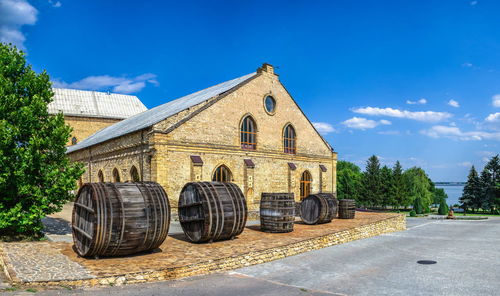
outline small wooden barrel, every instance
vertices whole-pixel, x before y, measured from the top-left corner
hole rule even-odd
[[[166,193],[159,184],[152,182],[139,182],[137,183],[87,183],[81,187],[74,205],[72,219],[72,228],[74,244],[78,255],[88,257],[126,255],[158,248],[167,237],[170,221],[170,207]]]
[[[310,195],[304,199],[301,203],[301,217],[304,223],[312,225],[313,224],[329,223],[337,214],[338,202],[331,193],[319,193]]]
[[[182,229],[189,240],[193,242],[203,242],[220,240],[233,238],[241,233],[245,226],[247,218],[247,207],[245,198],[239,187],[235,184],[231,183],[213,182],[192,182],[185,185],[180,194],[178,207],[179,219]]]
[[[293,193],[262,193],[260,204],[260,214],[261,230],[266,232],[279,233],[289,232],[293,231],[293,227],[295,218],[295,202]]]
[[[339,218],[342,219],[351,219],[355,218],[355,200],[351,199],[343,199],[339,200]]]

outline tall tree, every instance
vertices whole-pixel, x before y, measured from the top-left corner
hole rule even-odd
[[[474,166],[472,166],[469,173],[467,182],[464,187],[462,195],[459,200],[461,203],[463,208],[466,210],[469,208],[476,209],[481,192],[480,185],[480,180],[477,172]]]
[[[444,189],[442,188],[434,188],[433,195],[433,204],[436,205],[441,204],[444,199],[445,203],[448,197]]]
[[[394,198],[392,194],[393,177],[392,170],[386,166],[383,166],[380,171],[381,191],[381,204],[384,208],[388,205],[392,205],[394,202]]]
[[[420,202],[425,210],[423,211],[428,211],[430,204],[431,206],[432,200],[431,185],[430,185],[428,176],[423,169],[417,167],[413,167],[405,171],[404,175],[406,180],[406,184],[408,193],[411,201],[415,201],[415,199],[420,198]]]
[[[407,206],[411,204],[406,201],[407,194],[404,177],[403,176],[403,170],[401,165],[399,161],[397,161],[394,166],[392,171],[392,179],[391,194],[394,208],[398,208],[402,206]]]
[[[500,208],[500,158],[498,154],[490,159],[486,165],[484,169],[488,171],[490,175],[490,181],[488,185],[482,185],[487,188],[483,188],[486,200],[488,201],[489,205],[492,210]]]
[[[362,174],[361,170],[358,166],[353,163],[345,161],[337,161],[337,195],[339,199],[355,199],[358,203],[360,198],[361,190],[361,184]]]
[[[378,157],[374,155],[367,160],[365,171],[363,174],[362,183],[363,186],[360,201],[361,199],[362,204],[373,207],[374,206],[381,204],[382,196],[381,191],[382,193],[380,178],[380,163]]]
[[[61,209],[63,204],[74,197],[69,192],[76,187],[76,181],[83,172],[81,166],[70,162],[65,153],[65,145],[69,138],[71,129],[64,124],[63,114],[52,116],[48,114],[47,106],[52,100],[53,95],[49,76],[44,72],[37,74],[27,64],[23,53],[12,46],[0,43],[0,201],[0,234],[20,234],[35,235],[39,234],[42,228],[41,218]]]

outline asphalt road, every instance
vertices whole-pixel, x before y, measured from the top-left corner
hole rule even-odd
[[[93,288],[82,290],[63,290],[41,291],[41,295],[75,294],[80,295],[239,295],[468,295],[494,295],[500,293],[500,218],[483,221],[442,221],[415,218],[408,220],[408,230],[353,242],[306,253],[276,261],[240,269],[231,272],[164,282],[105,288]],[[420,260],[434,260],[436,264],[424,265],[416,262]],[[26,294],[25,290],[6,294]]]

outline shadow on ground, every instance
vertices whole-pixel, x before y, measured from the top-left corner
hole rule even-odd
[[[42,223],[44,224],[44,231],[46,234],[53,235],[62,235],[71,234],[71,226],[69,222],[63,219],[59,218],[46,217],[42,219]]]

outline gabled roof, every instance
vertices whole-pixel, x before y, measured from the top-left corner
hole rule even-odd
[[[205,89],[177,99],[166,103],[136,115],[105,128],[99,131],[75,145],[67,147],[67,153],[69,153],[85,148],[131,133],[147,128],[166,119],[171,116],[191,107],[224,93],[236,87],[257,75],[257,73],[252,73]]]
[[[136,96],[102,92],[71,89],[53,88],[54,95],[53,100],[48,106],[48,110],[50,114],[56,114],[60,112],[68,116],[94,117],[124,119],[147,110],[145,106]]]

